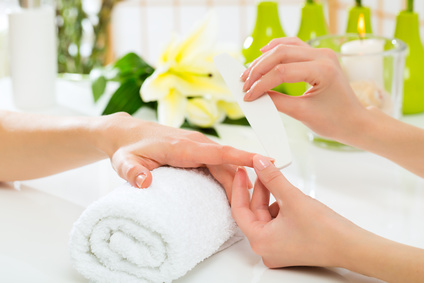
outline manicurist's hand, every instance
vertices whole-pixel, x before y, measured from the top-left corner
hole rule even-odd
[[[144,188],[148,187],[152,180],[151,170],[163,165],[188,168],[197,167],[207,167],[211,173],[226,189],[227,195],[231,200],[231,189],[236,169],[235,165],[252,167],[252,159],[254,154],[239,150],[229,146],[224,146],[214,142],[199,132],[178,129],[136,119],[122,113],[111,116],[105,119],[103,130],[105,145],[101,146],[111,159],[113,166],[120,176],[128,181],[135,187]]]
[[[329,49],[317,49],[309,46],[298,38],[277,38],[262,49],[263,55],[256,59],[242,75],[242,80],[245,80],[244,89],[246,91],[245,100],[250,101],[254,100],[265,93],[269,93],[279,111],[285,113],[302,122],[319,135],[339,140],[348,138],[351,134],[358,121],[358,117],[366,116],[366,111],[355,95],[343,73],[336,54]],[[270,90],[284,82],[291,83],[304,81],[313,86],[303,96],[295,97],[282,94]]]
[[[258,176],[251,199],[248,190],[247,172],[242,167],[237,171],[233,185],[231,210],[235,220],[248,239],[254,252],[262,257],[264,264],[271,268],[293,266],[307,266],[342,267],[369,276],[375,277],[388,282],[424,282],[424,250],[394,242],[369,232],[357,226],[318,201],[304,194],[288,182],[279,170],[266,158],[256,155],[253,160],[255,170]],[[277,201],[269,206],[270,191]]]
[[[344,235],[354,228],[354,224],[343,218],[321,203],[304,194],[291,184],[287,180],[282,174],[267,158],[257,155],[254,158],[254,168],[258,176],[251,199],[249,197],[246,171],[242,168],[238,170],[233,185],[231,210],[235,220],[248,239],[254,252],[262,257],[264,264],[271,268],[303,265],[324,266],[338,266],[339,254],[343,249],[344,243]],[[277,201],[269,206],[270,191]]]
[[[242,75],[242,80],[246,80],[244,86],[246,91],[245,100],[250,101],[254,100],[267,92],[273,100],[278,110],[302,122],[319,135],[372,152],[387,158],[419,176],[424,177],[424,134],[424,130],[402,122],[386,114],[374,107],[365,108],[358,100],[347,79],[339,63],[336,55],[332,50],[323,48],[313,48],[296,38],[280,38],[272,41],[262,49],[263,55],[256,59]],[[293,83],[291,82],[308,82],[312,87],[301,96],[295,97],[270,90],[283,82]]]

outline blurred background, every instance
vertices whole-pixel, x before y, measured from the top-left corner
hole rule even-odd
[[[60,42],[62,46],[62,51],[59,68],[59,72],[81,72],[88,73],[93,65],[109,63],[131,51],[135,52],[141,56],[149,63],[154,65],[159,55],[170,38],[172,33],[186,34],[195,23],[203,17],[209,9],[214,8],[218,16],[220,28],[219,41],[241,47],[244,40],[251,32],[255,23],[256,0],[74,0],[41,0],[45,4],[53,5],[57,8]],[[374,34],[389,37],[393,37],[395,26],[396,15],[406,7],[406,1],[402,0],[385,1],[381,0],[364,0],[362,5],[370,7],[372,24]],[[324,12],[327,20],[330,33],[335,34],[341,34],[346,30],[348,11],[356,2],[352,0],[323,0]],[[278,0],[281,25],[288,36],[295,36],[299,28],[301,13],[305,0]],[[7,75],[6,45],[7,31],[7,11],[19,4],[17,0],[0,0],[0,77]],[[70,58],[77,56],[77,48],[68,42],[80,43],[79,55],[83,58],[94,54],[99,58],[94,58],[83,66],[75,66]],[[424,27],[424,1],[415,1],[415,10],[420,16],[420,25]],[[97,51],[93,43],[95,39],[99,45],[106,41],[106,49]],[[422,39],[424,36],[424,29],[420,29]],[[69,26],[62,26],[67,23],[73,23]]]

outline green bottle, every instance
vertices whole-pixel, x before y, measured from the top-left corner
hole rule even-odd
[[[424,111],[424,92],[422,87],[422,83],[424,74],[424,50],[420,39],[419,28],[419,18],[417,13],[413,12],[413,8],[412,1],[409,1],[408,9],[399,13],[396,20],[396,28],[394,37],[403,40],[408,46],[408,50],[406,56],[404,75],[404,80],[403,113],[406,114],[416,114]]]
[[[243,45],[242,53],[245,59],[245,63],[248,64],[250,63],[262,54],[260,49],[269,43],[272,39],[286,36],[280,23],[278,11],[278,5],[276,1],[267,0],[269,1],[258,1],[257,6],[257,12],[255,26],[253,31],[251,35],[247,37]]]
[[[328,34],[328,29],[324,14],[323,8],[321,4],[317,3],[313,0],[307,0],[301,11],[301,20],[299,29],[297,37],[306,42],[311,39]],[[303,94],[307,90],[308,84],[300,81],[299,83],[287,84],[281,86],[286,89],[286,93],[294,96],[298,96]]]
[[[326,21],[324,15],[323,6],[319,3],[315,3],[314,0],[307,0],[305,4],[302,9],[300,27],[298,32],[297,37],[306,42],[307,41],[314,38],[328,34],[328,29]]]
[[[367,7],[362,6],[362,1],[360,0],[356,0],[356,5],[349,10],[348,21],[346,32],[349,33],[358,33],[358,23],[360,15],[362,14],[364,18],[365,29],[365,33],[371,34],[372,33],[372,29],[370,15],[370,9]]]
[[[282,27],[279,19],[278,6],[277,1],[268,0],[262,1],[257,1],[257,10],[255,26],[251,35],[247,37],[243,44],[242,53],[245,59],[245,63],[249,64],[263,53],[259,50],[269,43],[272,39],[286,36]],[[274,90],[283,92],[283,89],[281,85],[275,88]]]

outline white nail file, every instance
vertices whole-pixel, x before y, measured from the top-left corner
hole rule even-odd
[[[236,100],[269,157],[275,159],[275,166],[280,169],[289,165],[292,161],[291,153],[284,125],[278,111],[269,95],[265,94],[254,101],[250,102],[243,101],[245,93],[243,90],[244,83],[239,78],[246,68],[238,61],[228,54],[224,53],[214,57],[215,65],[225,81],[227,86],[234,96]]]

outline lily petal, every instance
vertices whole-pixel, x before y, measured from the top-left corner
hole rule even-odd
[[[205,99],[201,98],[193,98],[188,100],[186,108],[187,110],[187,119],[191,124],[202,127],[212,127],[217,123],[221,116],[219,112],[215,101]]]
[[[171,92],[165,97],[158,101],[158,123],[178,128],[184,123],[185,117],[185,111],[187,103],[187,99],[176,90],[171,90]]]
[[[238,104],[234,102],[220,101],[218,103],[218,108],[225,112],[225,113],[229,118],[234,120],[239,119],[244,117],[244,115],[241,109]]]

